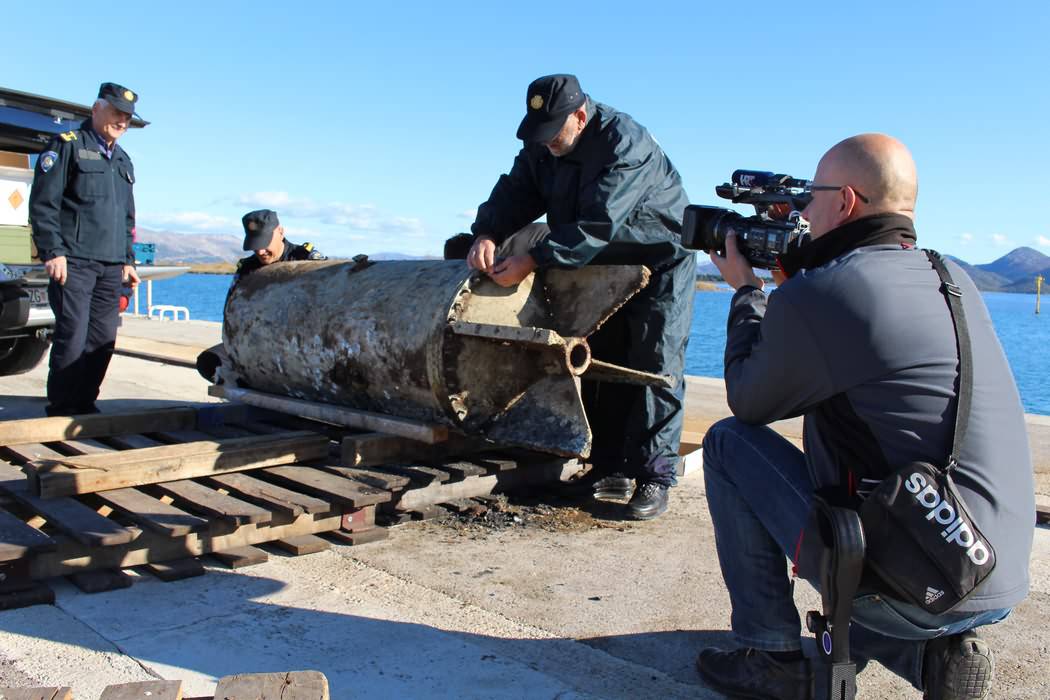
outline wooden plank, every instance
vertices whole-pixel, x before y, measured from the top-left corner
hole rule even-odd
[[[135,450],[159,446],[163,444],[146,436],[138,434],[128,434],[124,435],[107,436],[106,441],[119,450]],[[206,437],[206,440],[212,438]]]
[[[493,471],[507,471],[515,469],[519,467],[519,461],[512,458],[493,455],[486,455],[473,458],[472,461]]]
[[[197,558],[189,557],[188,558],[174,559],[161,562],[146,563],[142,567],[164,582],[170,582],[204,575],[205,571],[202,563]]]
[[[343,466],[359,467],[443,459],[449,455],[463,456],[491,448],[492,444],[482,439],[451,433],[446,441],[433,445],[389,434],[372,432],[343,437],[341,444],[341,462]]]
[[[12,445],[49,442],[75,438],[86,438],[123,433],[135,433],[165,430],[192,429],[196,422],[196,410],[188,407],[173,408],[138,411],[123,413],[85,415],[70,417],[56,417],[0,421],[0,445]]]
[[[406,488],[412,482],[409,477],[375,469],[345,467],[326,464],[322,464],[318,468],[347,478],[351,478],[374,487],[390,491],[396,491]]]
[[[235,473],[215,476],[205,480],[250,502],[291,517],[296,517],[305,513],[325,513],[334,509],[329,502],[266,482],[246,474]]]
[[[107,546],[132,542],[141,532],[136,528],[127,528],[101,515],[91,508],[71,498],[41,499],[31,493],[25,476],[21,470],[5,462],[0,461],[0,489],[11,495],[14,499],[43,516],[49,524],[88,546]]]
[[[0,562],[13,561],[40,551],[46,551],[55,549],[55,541],[43,532],[27,524],[19,518],[4,510],[0,509]]]
[[[411,464],[413,465],[386,465],[374,468],[377,471],[381,471],[408,477],[413,484],[428,485],[435,483],[443,483],[451,480],[451,474],[445,471],[423,465]]]
[[[343,514],[342,528],[349,531],[359,531],[371,528],[375,526],[375,518],[376,508],[372,505]]]
[[[250,523],[264,523],[272,521],[271,511],[248,502],[220,492],[194,481],[183,480],[181,481],[158,484],[156,489],[169,495],[179,502],[185,502],[191,510],[204,513],[210,516],[239,525]]]
[[[104,569],[124,568],[223,551],[306,534],[315,534],[337,529],[341,526],[341,516],[337,513],[304,514],[289,522],[268,525],[250,524],[242,526],[231,532],[221,534],[193,533],[181,538],[168,538],[145,531],[135,542],[102,548],[88,547],[71,540],[60,541],[57,551],[41,553],[29,560],[30,577],[35,580],[68,575],[81,571]]]
[[[98,700],[182,700],[182,682],[175,680],[152,680],[148,681],[112,685],[105,688]]]
[[[238,525],[250,522],[268,522],[273,518],[270,511],[221,493],[201,484],[187,480],[158,484],[157,490],[189,504],[191,509],[226,521]],[[82,454],[93,454],[101,452],[112,452],[112,449],[94,440],[70,440],[61,443]],[[141,446],[154,446],[162,443],[140,436],[131,435],[126,437],[139,439],[130,441],[137,448]],[[166,507],[166,512],[176,514],[182,512]],[[180,516],[175,518],[176,523],[186,520]],[[105,493],[99,495],[105,499]]]
[[[373,527],[372,529],[351,532],[343,530],[334,531],[323,533],[323,536],[338,543],[353,546],[384,540],[389,537],[389,530],[384,527]]]
[[[383,511],[376,514],[377,525],[388,527],[399,525],[413,520],[412,516],[407,512],[395,511]]]
[[[297,537],[275,540],[272,544],[276,547],[295,556],[299,556],[324,551],[330,548],[330,543],[314,535],[303,535]]]
[[[178,444],[182,443],[204,441],[212,439],[212,436],[200,430],[179,430],[175,431],[154,431],[149,434],[165,444]]]
[[[360,430],[317,420],[269,411],[268,415],[260,416],[252,422],[261,428],[266,425],[270,431],[274,429],[287,430],[310,430],[324,433],[333,441],[339,443],[349,435],[362,434]],[[252,409],[261,413],[263,409]]]
[[[110,570],[102,569],[100,570],[74,573],[70,577],[73,583],[82,591],[88,593],[95,593],[131,587],[135,578],[120,570]]]
[[[444,461],[440,464],[441,469],[461,479],[477,476],[485,476],[490,471],[485,466],[469,461],[458,460],[460,461]]]
[[[239,426],[226,424],[222,425],[209,426],[203,430],[214,438],[226,439],[237,438],[253,438],[257,436],[255,432]]]
[[[96,494],[103,501],[124,513],[132,519],[147,528],[171,536],[182,536],[191,531],[202,531],[208,527],[207,521],[134,489],[117,489]],[[59,443],[77,454],[116,454],[113,449],[95,440],[69,440]]]
[[[367,411],[279,396],[251,390],[218,385],[209,388],[209,395],[220,395],[226,399],[294,415],[320,420],[342,426],[397,435],[430,444],[440,443],[448,439],[449,432],[447,427]]]
[[[268,561],[269,554],[264,550],[254,546],[246,546],[234,548],[220,552],[212,552],[211,556],[230,569],[237,569],[262,563]]]
[[[317,469],[301,466],[285,466],[263,469],[262,473],[298,491],[304,491],[333,503],[340,503],[355,508],[391,501],[391,494],[387,491],[375,488],[348,478]]]
[[[71,688],[67,687],[48,687],[46,688],[0,688],[0,700],[73,700],[73,696]]]
[[[328,452],[328,440],[323,436],[306,432],[291,432],[268,438],[255,437],[143,448],[115,453],[36,460],[25,465],[31,488],[41,497],[52,498],[245,470],[280,465],[326,457]]]
[[[180,537],[192,532],[200,532],[209,528],[209,521],[189,513],[146,494],[136,489],[126,488],[97,492],[97,497],[126,515],[135,522],[152,531],[171,537]]]
[[[450,512],[434,504],[424,504],[406,511],[410,515],[413,520],[430,520],[446,516]]]
[[[219,680],[214,697],[228,700],[330,700],[327,678],[319,671],[299,671],[286,673],[245,674],[225,677]]]
[[[423,488],[404,491],[395,506],[397,510],[408,512],[426,508],[431,505],[466,498],[472,498],[527,485],[533,485],[557,481],[566,467],[559,460],[554,460],[544,465],[537,465],[531,468],[470,478],[452,483],[434,483]]]

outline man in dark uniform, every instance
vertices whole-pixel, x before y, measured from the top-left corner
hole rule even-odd
[[[113,352],[119,316],[119,301],[123,281],[135,286],[139,281],[134,265],[132,246],[135,224],[135,213],[133,197],[134,171],[130,158],[115,141],[127,131],[139,96],[115,83],[103,83],[92,109],[92,116],[77,129],[55,137],[38,159],[30,197],[30,217],[34,241],[50,277],[49,298],[56,319],[47,385],[47,415],[67,415],[98,412],[95,402]]]
[[[242,259],[238,262],[234,280],[234,285],[252,272],[270,264],[288,261],[315,260],[328,260],[325,256],[315,249],[310,242],[299,245],[286,240],[284,236],[284,228],[280,223],[275,211],[267,209],[248,212],[242,219],[245,235],[243,249],[254,251],[253,255]],[[224,345],[220,343],[199,353],[196,363],[197,368],[202,377],[213,382],[218,380],[217,371],[226,358]]]
[[[637,485],[626,512],[637,519],[655,518],[667,509],[669,487],[675,485],[684,396],[683,364],[691,320],[695,281],[695,256],[681,245],[681,219],[688,201],[678,173],[649,132],[627,115],[589,99],[573,75],[543,76],[529,85],[526,96],[527,112],[516,134],[525,143],[508,174],[501,176],[487,201],[480,206],[472,230],[475,240],[466,260],[471,267],[485,272],[501,286],[514,286],[539,267],[577,268],[590,264],[644,264],[653,272],[649,284],[589,339],[596,358],[675,378],[674,389],[602,383],[585,384],[588,415],[594,435],[591,459],[595,481],[601,477],[607,495],[630,493],[630,476]],[[499,261],[505,239],[545,213],[550,232],[522,253],[511,253]]]
[[[239,261],[237,266],[235,282],[255,270],[276,262],[303,260],[324,260],[328,258],[312,247],[310,242],[299,245],[286,240],[284,236],[284,228],[280,223],[275,211],[267,209],[248,212],[241,220],[246,234],[242,249],[254,251],[254,254]]]

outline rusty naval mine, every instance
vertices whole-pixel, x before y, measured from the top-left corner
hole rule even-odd
[[[591,446],[591,434],[580,393],[581,379],[667,385],[670,379],[602,362],[592,356],[586,339],[648,282],[649,271],[641,266],[590,266],[577,270],[547,270],[535,273],[514,288],[503,288],[459,261],[368,261],[360,258],[354,261],[292,262],[266,266],[235,284],[224,307],[223,343],[230,362],[223,369],[225,382],[235,379],[259,391],[436,423],[507,445],[519,446],[565,456],[587,457]]]

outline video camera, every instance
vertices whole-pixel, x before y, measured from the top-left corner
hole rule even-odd
[[[726,235],[735,231],[739,250],[755,268],[773,269],[778,266],[777,259],[790,250],[803,244],[808,238],[808,224],[800,214],[811,198],[809,191],[810,181],[765,171],[737,170],[732,174],[731,181],[715,188],[716,194],[735,203],[753,204],[757,215],[746,217],[731,210],[712,206],[690,205],[685,208],[681,243],[687,248],[706,251],[715,251],[724,256]]]

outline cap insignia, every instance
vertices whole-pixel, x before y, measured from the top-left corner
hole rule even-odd
[[[253,221],[249,221],[251,222],[248,222],[247,227],[249,231],[256,231],[258,227],[258,226],[257,222]]]
[[[532,96],[530,100],[529,104],[532,109],[538,110],[542,108],[544,104],[544,100],[542,96],[537,94]]]
[[[134,101],[135,100],[135,96],[133,92],[129,90],[125,90],[123,94],[123,96],[126,100],[130,101]]]

